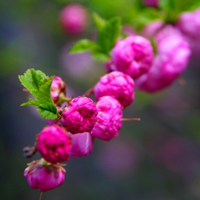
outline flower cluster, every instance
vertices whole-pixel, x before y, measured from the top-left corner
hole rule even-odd
[[[95,138],[98,138],[105,141],[108,141],[119,135],[118,131],[122,126],[122,112],[123,108],[131,104],[134,99],[134,89],[133,91],[134,82],[131,77],[121,72],[112,72],[103,76],[96,85],[93,90],[97,101],[96,103],[90,98],[86,96],[80,96],[73,98],[69,98],[65,97],[65,87],[66,85],[62,79],[56,76],[51,83],[51,96],[55,105],[56,105],[59,112],[58,118],[54,120],[47,120],[48,126],[44,127],[42,131],[37,136],[36,144],[35,148],[40,154],[42,158],[40,161],[34,161],[28,165],[28,166],[25,170],[24,175],[27,179],[30,186],[35,189],[40,189],[40,191],[46,191],[57,187],[63,183],[64,179],[65,173],[60,162],[68,161],[71,156],[75,158],[87,155],[92,152]]]
[[[39,160],[31,162],[25,170],[24,174],[30,186],[43,192],[59,186],[63,183],[65,176],[65,171],[60,162],[67,162],[72,157],[76,158],[87,155],[92,152],[94,144],[96,138],[106,141],[110,141],[119,135],[119,130],[122,126],[123,109],[131,105],[135,98],[134,86],[139,90],[151,93],[157,92],[162,90],[169,86],[183,73],[187,66],[190,58],[191,52],[192,41],[200,41],[199,35],[196,31],[200,25],[199,20],[189,23],[194,16],[200,16],[199,8],[195,11],[190,13],[182,13],[179,17],[177,21],[173,26],[163,21],[157,21],[149,24],[142,30],[141,35],[131,34],[124,38],[118,36],[111,47],[105,48],[103,52],[107,52],[106,58],[110,58],[104,62],[106,74],[100,77],[99,81],[83,95],[74,98],[66,96],[66,84],[61,78],[57,76],[51,79],[44,76],[41,72],[34,72],[34,80],[31,80],[31,84],[27,84],[27,77],[32,77],[28,73],[26,78],[20,76],[22,84],[28,88],[31,94],[35,95],[37,99],[24,104],[38,106],[38,110],[43,117],[47,120],[47,126],[37,135],[35,145],[35,151],[39,152],[42,158]],[[85,9],[81,6],[73,4],[61,10],[60,19],[62,25],[66,32],[73,34],[82,32],[87,23],[87,14]],[[79,44],[81,49],[92,50],[98,51],[102,50],[101,43],[96,44],[92,41],[85,40]],[[104,43],[100,34],[106,32],[106,22],[99,18],[99,24],[101,20],[101,30],[99,33],[102,44],[107,44],[108,40]],[[144,1],[148,6],[158,7],[158,1]],[[40,79],[37,84],[38,88],[31,88],[33,81],[37,81],[36,73]],[[102,52],[95,52],[95,55],[102,55]],[[95,100],[89,97],[93,92]],[[49,91],[45,92],[49,85]],[[78,51],[78,44],[75,49]]]

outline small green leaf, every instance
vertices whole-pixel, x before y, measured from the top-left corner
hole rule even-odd
[[[40,104],[38,107],[38,111],[39,113],[43,118],[53,120],[58,118],[58,115],[57,110],[54,104],[53,103],[45,102],[47,103]]]
[[[99,48],[97,44],[90,40],[86,39],[82,39],[82,40],[77,41],[71,48],[69,52],[70,53],[80,53],[86,51],[93,51]]]
[[[46,102],[53,103],[53,102],[50,91],[51,91],[51,84],[53,80],[54,76],[51,77],[40,87],[37,95],[37,99],[40,103],[41,104]]]
[[[39,70],[30,69],[26,71],[24,75],[20,75],[19,78],[19,79],[24,87],[28,89],[33,96],[37,97],[38,92],[40,87],[44,84],[48,77],[42,72]]]
[[[47,76],[42,72],[38,70],[37,71],[33,69],[30,69],[26,71],[24,75],[20,76],[19,77],[20,80],[23,86],[27,88],[34,97],[35,95],[36,99],[35,100],[31,98],[30,98],[28,102],[22,104],[21,106],[31,105],[32,106],[37,106],[39,114],[46,119],[54,119],[58,118],[58,114],[57,109],[52,99],[51,94],[51,86],[54,76],[50,77]]]
[[[113,48],[116,41],[120,34],[121,28],[121,21],[119,17],[115,17],[107,21],[103,28],[98,32],[98,40],[97,42],[99,46],[100,46],[104,53],[109,54],[110,50]]]
[[[29,101],[25,103],[21,104],[21,106],[31,105],[34,106],[39,106],[40,103],[38,101],[31,98],[29,98]]]
[[[109,59],[110,61],[110,58],[107,54],[99,52],[92,52],[92,58],[99,61],[104,62],[108,61]]]
[[[99,31],[103,29],[105,25],[106,21],[102,18],[96,13],[93,13],[94,20],[98,30]]]

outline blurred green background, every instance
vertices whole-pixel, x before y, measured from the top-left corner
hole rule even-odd
[[[187,82],[183,86],[178,80],[169,88],[156,94],[148,94],[136,91],[135,101],[129,107],[124,110],[124,117],[140,117],[141,121],[124,122],[119,137],[107,142],[96,139],[93,152],[86,157],[75,159],[71,158],[66,167],[66,180],[62,186],[44,194],[43,199],[54,200],[103,200],[134,200],[200,200],[200,94],[199,90],[200,86],[199,76],[200,72],[199,59],[193,57],[182,77]],[[122,23],[132,26],[136,16],[133,1],[129,0],[86,0],[78,1],[56,0],[1,0],[0,5],[0,103],[0,154],[1,158],[0,173],[0,200],[11,200],[15,199],[26,200],[32,200],[39,199],[39,191],[31,189],[22,175],[27,163],[40,157],[39,153],[30,159],[23,158],[22,147],[34,144],[35,135],[46,125],[45,120],[38,115],[35,108],[19,106],[29,98],[28,94],[22,91],[22,87],[17,76],[22,74],[29,68],[40,69],[48,75],[59,75],[67,82],[67,95],[74,96],[82,95],[86,90],[95,84],[104,73],[103,64],[92,60],[89,53],[74,55],[68,55],[68,50],[75,40],[86,38],[94,38],[96,33],[92,15],[94,11],[104,18],[108,19],[116,15],[122,17]],[[87,8],[89,16],[89,25],[84,33],[76,36],[65,34],[60,25],[58,18],[60,10],[70,2],[79,2]]]

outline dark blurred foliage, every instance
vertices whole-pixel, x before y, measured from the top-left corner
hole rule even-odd
[[[43,199],[58,200],[66,199],[71,200],[95,199],[126,200],[193,200],[200,199],[200,127],[200,95],[199,91],[200,85],[199,78],[200,72],[199,59],[193,58],[182,76],[186,83],[180,79],[169,88],[156,94],[147,94],[136,90],[136,100],[132,105],[124,110],[124,117],[140,117],[141,121],[124,122],[119,137],[109,142],[95,140],[94,151],[86,157],[70,160],[66,167],[66,180],[62,186],[44,194]],[[35,135],[46,125],[45,120],[40,117],[34,108],[20,107],[20,104],[26,101],[29,95],[22,91],[22,87],[18,79],[18,75],[22,74],[30,67],[44,71],[48,75],[57,75],[62,77],[68,85],[67,90],[68,95],[76,96],[81,95],[98,81],[99,77],[104,74],[103,64],[93,61],[88,53],[81,55],[68,55],[67,50],[73,42],[79,39],[95,37],[95,27],[92,18],[92,12],[96,12],[103,17],[107,19],[116,15],[122,17],[122,23],[129,25],[134,21],[134,5],[132,0],[85,0],[75,1],[82,4],[88,9],[90,21],[87,31],[81,35],[72,36],[64,34],[58,20],[59,11],[68,3],[73,1],[61,0],[1,0],[0,5],[0,99],[1,103],[0,116],[0,152],[1,157],[0,178],[0,200],[27,199],[31,200],[39,199],[39,191],[31,189],[22,175],[27,163],[40,157],[38,154],[28,160],[23,158],[22,147],[34,144]]]

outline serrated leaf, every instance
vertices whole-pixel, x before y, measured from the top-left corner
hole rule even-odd
[[[48,77],[42,72],[39,70],[30,69],[28,70],[23,74],[25,75],[20,75],[19,78],[20,81],[24,87],[28,89],[33,96],[37,97],[38,92],[40,87],[45,83]]]
[[[21,106],[25,106],[30,105],[35,106],[39,106],[40,103],[38,101],[31,98],[29,98],[29,101],[25,103],[21,104]]]
[[[58,115],[57,110],[54,104],[53,103],[45,102],[47,103],[40,104],[38,107],[38,111],[39,113],[43,118],[53,120],[58,118]]]
[[[99,48],[97,44],[90,40],[86,39],[82,39],[82,40],[77,41],[71,48],[69,52],[70,53],[80,53],[86,51],[93,51]]]
[[[53,102],[50,91],[51,91],[51,84],[53,80],[54,76],[51,77],[40,87],[37,95],[37,99],[40,103],[41,104],[46,102],[53,103]]]

